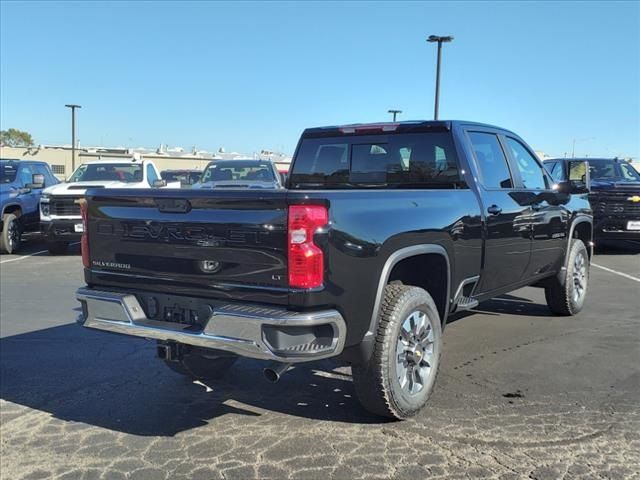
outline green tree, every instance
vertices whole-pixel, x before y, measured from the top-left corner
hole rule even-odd
[[[34,142],[32,137],[30,133],[12,128],[7,129],[9,130],[4,130],[0,131],[0,144],[7,146],[14,147],[26,147],[33,146]]]

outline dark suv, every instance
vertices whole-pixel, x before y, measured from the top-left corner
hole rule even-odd
[[[591,186],[592,190],[589,199],[593,210],[594,220],[594,234],[596,239],[603,240],[627,240],[640,239],[640,175],[628,161],[617,159],[588,158],[575,160],[583,160],[588,162],[591,179]],[[564,181],[562,164],[570,159],[553,159],[543,162],[555,181]]]

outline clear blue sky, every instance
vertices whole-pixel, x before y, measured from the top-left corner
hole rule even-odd
[[[53,2],[1,2],[0,85],[0,125],[4,129],[11,127],[29,130],[38,143],[70,143],[70,115],[64,103],[80,103],[78,139],[85,145],[156,146],[160,144],[250,152],[263,148],[292,152],[300,132],[307,126],[386,120],[388,108],[402,108],[401,119],[430,119],[433,111],[435,47],[425,42],[427,34],[452,34],[456,39],[444,50],[440,118],[476,120],[501,125],[520,133],[535,149],[559,156],[569,151],[576,137],[576,154],[640,156],[640,2],[498,2],[440,3],[434,2],[272,3],[164,2],[65,3]]]

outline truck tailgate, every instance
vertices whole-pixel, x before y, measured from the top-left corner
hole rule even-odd
[[[88,211],[88,231],[90,250],[90,283],[160,291],[172,293],[224,298],[231,297],[259,301],[266,294],[271,302],[287,303],[287,208],[285,191],[254,191],[250,190],[214,191],[156,189],[152,190],[115,190],[87,191]]]

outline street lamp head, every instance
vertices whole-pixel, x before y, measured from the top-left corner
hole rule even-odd
[[[79,105],[71,104],[65,104],[65,107],[72,108],[83,108]]]
[[[453,41],[454,37],[452,36],[443,36],[431,35],[427,38],[427,42],[435,42],[442,43],[449,42]]]
[[[391,114],[395,113],[397,114],[402,113],[402,110],[392,109],[388,110],[388,113],[392,113]]]

